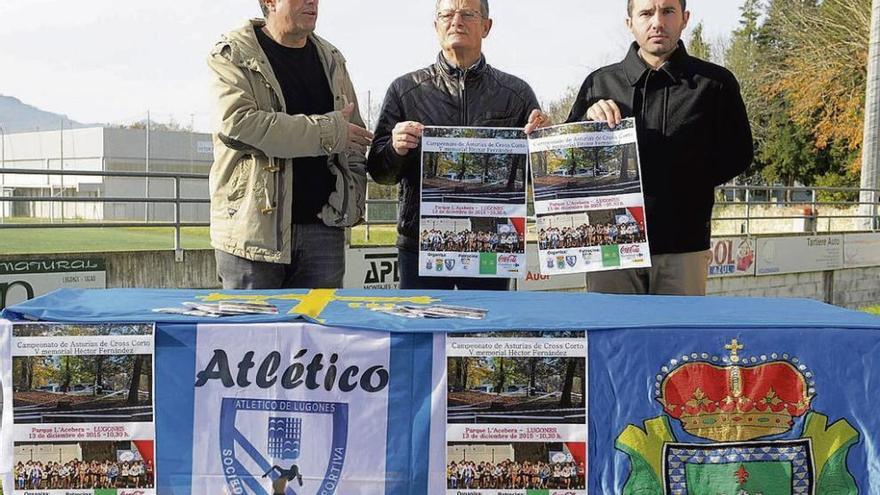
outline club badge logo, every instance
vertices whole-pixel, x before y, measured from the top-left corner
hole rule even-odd
[[[443,272],[444,260],[441,258],[436,258],[435,261],[435,270],[439,272]]]
[[[564,269],[566,265],[565,256],[563,255],[557,255],[556,258],[557,268],[562,269]]]
[[[569,267],[575,267],[577,263],[577,257],[575,256],[566,256],[566,263],[567,263]]]
[[[548,256],[546,264],[548,269],[553,269],[555,265],[554,266],[554,261],[553,257],[550,257]]]
[[[452,271],[456,264],[456,261],[453,259],[446,259],[445,262],[445,266],[448,271]]]
[[[643,422],[643,426],[630,425],[617,437],[616,448],[630,457],[631,472],[624,488],[625,493],[691,493],[732,494],[787,493],[795,495],[857,494],[858,490],[846,464],[847,452],[859,439],[859,432],[844,418],[828,426],[828,417],[811,409],[816,393],[816,377],[806,365],[788,354],[769,353],[746,357],[739,354],[746,347],[735,339],[725,347],[730,356],[711,356],[707,353],[695,353],[670,360],[656,377],[654,396],[663,409],[664,415]],[[678,422],[686,433],[703,441],[688,443],[678,440],[671,422]],[[802,417],[804,426],[800,438],[790,438],[794,426]]]
[[[348,433],[348,404],[341,403],[239,398],[223,398],[221,409],[219,440],[224,476],[232,493],[251,493],[257,495],[272,495],[276,493],[334,495],[346,460]],[[267,440],[248,438],[238,425],[258,423],[264,421]],[[328,446],[325,439],[309,438],[308,426],[322,432],[331,431]],[[313,478],[320,476],[321,481],[318,487],[309,487],[309,492],[303,491],[303,475]],[[307,457],[305,450],[324,444],[328,451],[316,456],[312,451]],[[320,466],[303,465],[300,460],[317,458],[325,460]],[[271,492],[266,486],[266,478],[271,482]]]
[[[587,265],[591,264],[596,257],[595,253],[596,252],[588,249],[581,249],[580,252],[582,258]]]

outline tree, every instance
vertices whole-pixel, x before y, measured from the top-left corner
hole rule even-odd
[[[772,19],[776,37],[782,40],[784,62],[774,66],[767,75],[772,83],[765,87],[769,97],[783,97],[790,104],[789,115],[793,122],[806,128],[813,134],[815,147],[821,151],[837,145],[850,150],[859,150],[863,141],[863,110],[865,99],[866,78],[865,73],[868,51],[871,0],[825,0],[819,4],[812,0],[774,0],[768,15],[768,24]],[[857,155],[848,168],[852,171],[858,170],[860,160]]]
[[[562,408],[570,408],[573,404],[572,398],[573,392],[574,379],[578,363],[576,359],[568,359],[566,363],[566,369],[559,405]]]
[[[193,132],[193,128],[189,124],[183,125],[178,122],[172,117],[168,122],[159,122],[151,120],[149,123],[151,131],[164,132]],[[145,119],[130,124],[126,124],[111,126],[116,128],[129,129],[146,130],[147,126],[147,120]]]
[[[508,178],[507,179],[506,190],[511,192],[517,190],[517,179],[525,175],[527,160],[525,156],[516,156],[509,159],[510,161]]]
[[[574,86],[569,86],[560,98],[550,103],[546,110],[546,113],[552,124],[563,124],[567,119],[575,101],[579,90],[579,88]]]
[[[762,83],[758,65],[759,56],[758,35],[761,4],[759,0],[746,0],[741,8],[740,26],[732,34],[730,42],[724,55],[724,65],[737,77],[753,131],[756,147],[760,147],[763,136],[761,132],[763,128],[761,124],[764,115],[765,102],[759,90]]]
[[[703,39],[703,25],[701,21],[693,29],[687,47],[688,53],[693,56],[705,60],[711,60],[712,56],[712,48],[710,44]]]
[[[532,397],[536,395],[536,391],[537,385],[536,381],[537,371],[537,365],[540,358],[534,357],[528,358],[528,396]]]
[[[501,357],[496,359],[496,371],[497,369],[495,380],[495,391],[498,395],[504,392],[506,383],[507,376],[505,372],[505,358]]]
[[[836,174],[847,175],[855,161],[852,122],[845,118],[854,108],[851,99],[838,96],[842,88],[854,88],[853,84],[839,83],[853,78],[859,70],[858,57],[850,51],[856,45],[845,40],[848,29],[859,33],[859,15],[844,13],[857,11],[860,0],[845,6],[843,0],[827,0],[820,4],[815,0],[747,0],[742,7],[740,25],[734,32],[725,54],[725,64],[738,78],[752,127],[756,152],[755,163],[763,182],[792,186],[798,183],[813,184],[820,178]],[[831,47],[829,53],[823,46]]]
[[[143,369],[144,355],[138,355],[134,357],[128,394],[127,399],[127,404],[132,405],[136,405],[139,401],[139,392],[141,376]]]

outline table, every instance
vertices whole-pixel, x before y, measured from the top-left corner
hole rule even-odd
[[[155,405],[150,427],[136,426],[156,442],[140,454],[155,467],[155,487],[143,493],[272,493],[272,480],[286,485],[284,493],[395,494],[444,493],[692,493],[872,493],[880,487],[880,422],[875,400],[880,390],[880,318],[805,300],[615,296],[588,294],[296,290],[247,292],[118,290],[61,290],[6,310],[2,316],[15,322],[44,321],[68,323],[70,329],[109,325],[135,332],[136,324],[155,323],[153,362],[148,375]],[[4,403],[0,469],[7,492],[13,486],[11,444],[26,444],[19,435],[38,427],[12,421],[26,416],[12,405],[20,381],[8,359],[0,359]],[[155,308],[180,306],[185,301],[217,302],[223,300],[267,301],[279,307],[279,314],[205,318],[154,313]],[[482,488],[463,489],[469,458],[493,466],[549,466],[561,476],[492,477],[491,470]],[[485,319],[411,319],[376,311],[394,305],[421,307],[452,305],[488,310]],[[0,325],[0,351],[5,358],[24,353],[9,324]],[[291,469],[295,463],[304,483]]]

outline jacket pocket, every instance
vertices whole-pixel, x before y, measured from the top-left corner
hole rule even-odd
[[[247,193],[249,183],[252,172],[254,161],[252,155],[246,155],[239,159],[234,169],[230,178],[227,199],[228,211],[230,216],[234,216],[240,208],[243,200]]]

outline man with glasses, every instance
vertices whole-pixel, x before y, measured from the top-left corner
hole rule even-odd
[[[387,185],[400,184],[400,208],[397,243],[399,255],[400,285],[401,289],[431,289],[508,290],[509,279],[444,278],[420,277],[418,267],[420,195],[420,142],[424,126],[513,127],[524,127],[527,133],[546,122],[534,93],[527,83],[488,65],[482,53],[482,41],[488,36],[493,24],[489,16],[488,0],[437,0],[434,25],[442,50],[433,65],[397,78],[387,92],[368,159],[368,171],[376,182]]]
[[[680,39],[690,17],[685,0],[628,0],[626,24],[635,39],[623,61],[597,70],[586,78],[570,113],[569,121],[591,120],[606,121],[613,128],[625,117],[636,117],[652,268],[595,273],[588,275],[589,289],[594,292],[626,294],[705,295],[710,243],[710,220],[714,203],[714,189],[745,171],[754,157],[750,125],[737,81],[728,70],[689,55]]]

